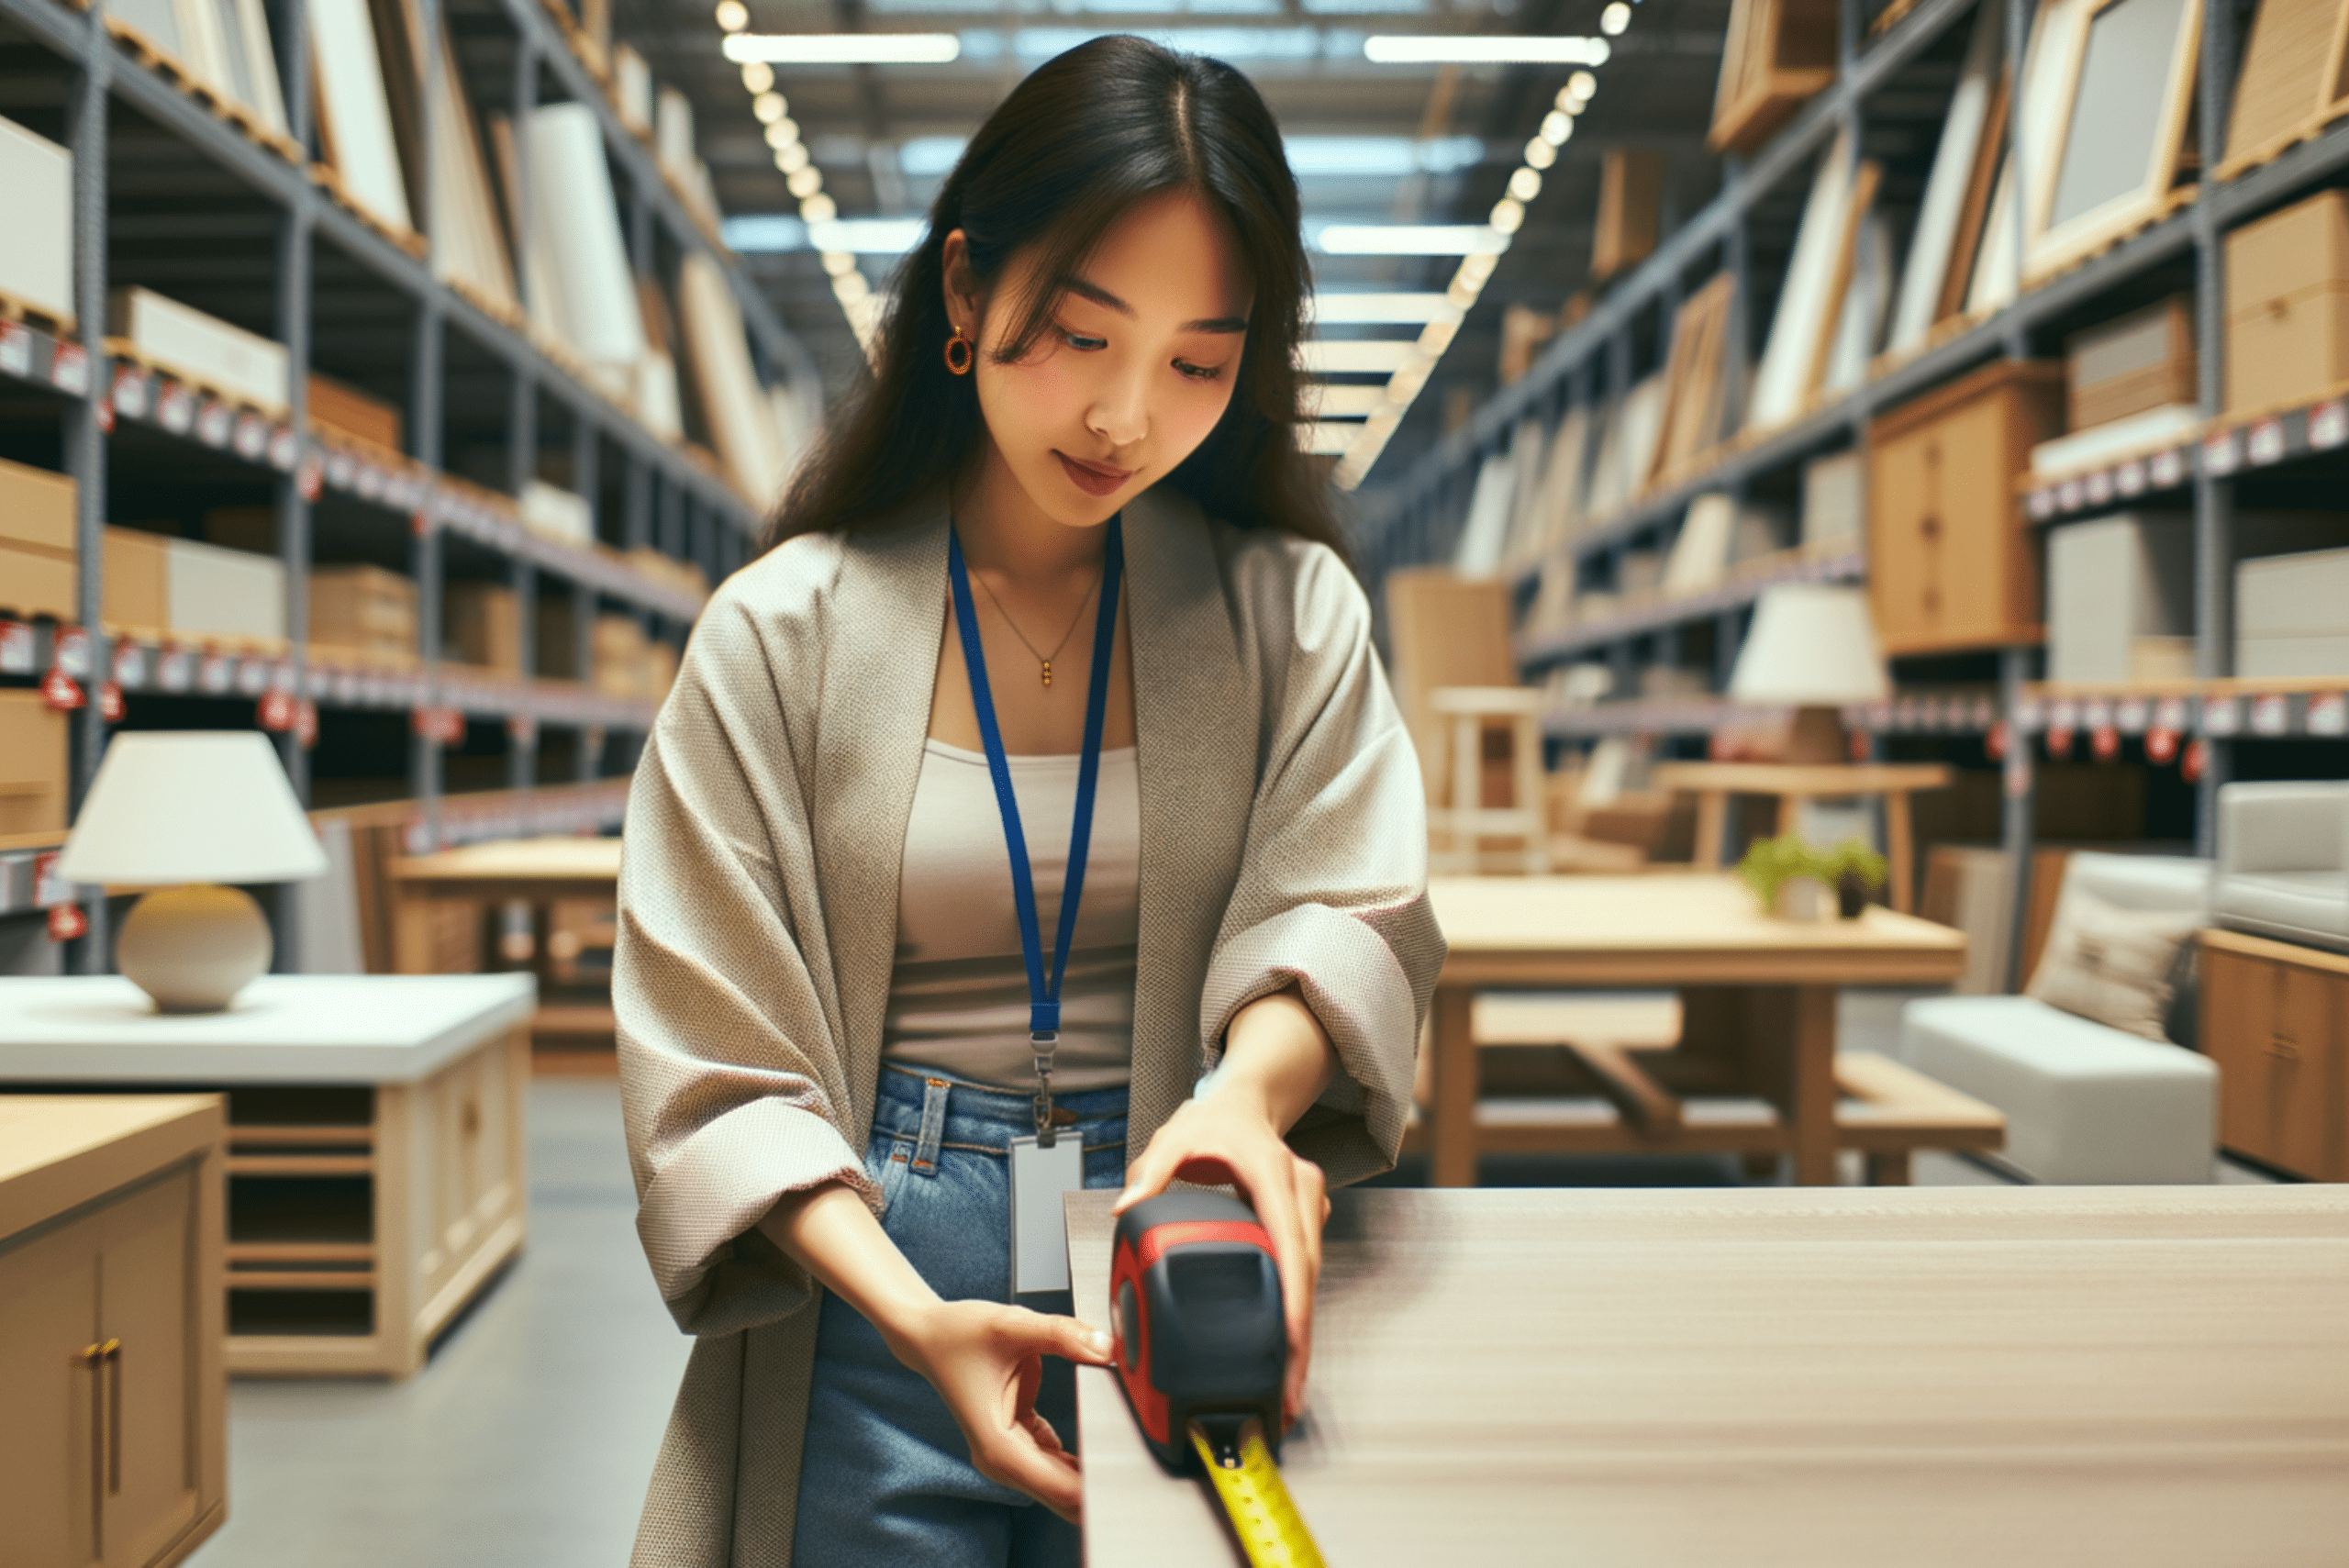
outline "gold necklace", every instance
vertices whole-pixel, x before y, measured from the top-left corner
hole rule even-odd
[[[1051,653],[1044,653],[1020,630],[996,592],[978,573],[971,573],[972,576],[986,593],[1009,628],[1040,663],[1042,687],[1049,689],[1052,684],[1052,660],[1058,657],[1074,634],[1100,584],[1101,574],[1097,573],[1067,628]]]

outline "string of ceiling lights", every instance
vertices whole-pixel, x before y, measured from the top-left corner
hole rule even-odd
[[[1574,127],[1598,89],[1594,71],[1610,57],[1609,39],[1625,32],[1631,18],[1630,0],[1610,0],[1599,17],[1602,37],[1372,35],[1363,40],[1364,58],[1380,64],[1565,64],[1577,66],[1545,116],[1482,228],[1470,231],[1453,279],[1414,342],[1319,340],[1308,345],[1308,369],[1324,374],[1389,371],[1385,386],[1324,385],[1318,418],[1300,434],[1315,449],[1341,451],[1332,479],[1351,490],[1367,474],[1457,335],[1461,321],[1481,295]],[[775,64],[945,63],[959,58],[963,41],[953,33],[751,34],[745,0],[719,0],[714,11],[727,60],[737,64],[763,134],[852,332],[869,348],[883,303],[858,266],[858,254],[781,91],[776,90]],[[1330,232],[1345,226],[1328,226],[1320,248],[1333,250]]]
[[[1575,63],[1563,49],[1540,50],[1532,46],[1586,44],[1575,69],[1523,150],[1523,160],[1486,218],[1490,238],[1465,253],[1444,294],[1457,314],[1427,323],[1414,346],[1414,353],[1388,375],[1382,402],[1370,412],[1332,470],[1332,480],[1341,490],[1353,490],[1367,475],[1458,333],[1459,325],[1488,283],[1510,240],[1525,222],[1527,208],[1542,189],[1544,172],[1556,162],[1559,149],[1573,136],[1575,120],[1597,94],[1595,68],[1604,64],[1611,52],[1604,39],[1478,39],[1425,37],[1367,41],[1365,54],[1375,46],[1386,46],[1390,59],[1402,59],[1395,46],[1409,46],[1413,61],[1429,59],[1439,46],[1464,46],[1443,59],[1460,62],[1476,46],[1523,44],[1527,51],[1508,58],[1536,63]],[[1625,0],[1610,0],[1600,15],[1600,30],[1608,38],[1620,36],[1630,27],[1631,5]]]

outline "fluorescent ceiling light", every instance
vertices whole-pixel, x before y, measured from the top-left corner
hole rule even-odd
[[[1205,55],[1229,61],[1306,61],[1358,59],[1364,37],[1360,30],[1307,26],[1254,28],[1236,26],[1124,29],[1174,50]],[[997,61],[1008,54],[1024,62],[1041,62],[1103,34],[1102,28],[1034,27],[1019,28],[1010,33],[982,29],[961,34],[963,57],[975,62]]]
[[[728,248],[739,254],[780,253],[807,248],[807,225],[798,217],[786,215],[746,215],[727,217],[721,222],[721,239]]]
[[[1508,249],[1508,238],[1484,225],[1401,225],[1328,223],[1314,235],[1315,247],[1325,253],[1357,255],[1445,255],[1497,254]]]
[[[1364,427],[1357,423],[1319,420],[1297,426],[1297,443],[1308,454],[1339,455],[1347,451],[1362,432]]]
[[[861,254],[902,255],[918,246],[927,228],[927,221],[921,217],[883,218],[839,219],[809,226],[808,241],[816,250],[847,251]]]
[[[1365,417],[1386,407],[1388,400],[1387,388],[1382,384],[1308,384],[1307,399],[1319,417],[1325,420]]]
[[[1424,324],[1436,321],[1457,322],[1462,315],[1461,307],[1442,293],[1319,293],[1308,297],[1307,307],[1308,319],[1325,324]]]
[[[1390,373],[1419,356],[1417,342],[1408,339],[1314,339],[1301,345],[1301,366],[1309,374]]]
[[[1354,176],[1397,177],[1418,172],[1443,173],[1475,166],[1484,160],[1486,150],[1481,139],[1469,136],[1422,139],[1397,136],[1292,136],[1285,139],[1286,153],[1293,172],[1300,176]]]
[[[951,136],[932,136],[908,139],[897,149],[900,172],[908,178],[941,178],[951,172],[963,155],[967,144],[965,138]]]
[[[945,63],[959,58],[962,41],[953,34],[902,33],[821,34],[735,34],[725,38],[722,47],[726,59],[738,63],[758,61],[782,65],[918,63]]]
[[[1420,35],[1374,35],[1364,40],[1364,58],[1377,63],[1535,63],[1598,66],[1606,63],[1611,48],[1603,38],[1424,34]]]

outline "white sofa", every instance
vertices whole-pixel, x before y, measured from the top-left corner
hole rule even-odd
[[[2349,781],[2230,784],[2220,790],[2220,858],[2212,898],[2216,923],[2232,929],[2349,951]]]
[[[2026,995],[1940,996],[1909,1003],[1902,1012],[1902,1056],[1916,1070],[1998,1108],[2008,1119],[2008,1140],[2000,1162],[2038,1182],[2065,1184],[2200,1184],[2212,1180],[2216,1154],[2217,1070],[2207,1057],[2069,1014]],[[2070,856],[2064,884],[2128,909],[2177,911],[2207,916],[2211,864],[2194,859],[2084,853]]]

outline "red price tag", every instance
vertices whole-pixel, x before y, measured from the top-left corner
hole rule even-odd
[[[273,688],[262,695],[258,706],[258,722],[264,730],[279,733],[286,732],[293,728],[295,720],[293,698],[284,690]]]
[[[2009,726],[2005,719],[1998,719],[1989,726],[1985,740],[1985,751],[1991,761],[2002,761],[2007,755],[2009,745]]]
[[[2179,736],[2174,728],[2154,728],[2146,731],[2145,749],[2149,760],[2158,765],[2168,765],[2177,755]]]
[[[2206,740],[2198,738],[2188,745],[2183,755],[2180,773],[2188,783],[2197,783],[2206,770],[2208,759],[2208,745]]]
[[[53,666],[41,682],[40,688],[44,701],[50,708],[61,712],[69,712],[83,706],[86,700],[83,688],[61,668]]]
[[[47,926],[52,940],[62,941],[77,940],[87,933],[89,926],[87,917],[78,905],[70,903],[52,906],[47,910]]]
[[[2049,757],[2059,760],[2067,758],[2071,752],[2074,736],[2074,732],[2070,726],[2058,726],[2050,727],[2045,732],[2045,744]]]
[[[98,706],[103,719],[109,724],[119,724],[127,713],[127,704],[123,688],[118,681],[109,679],[100,684]]]
[[[2110,762],[2118,756],[2120,750],[2120,737],[2118,729],[2107,724],[2091,730],[2090,740],[2092,754],[2098,762]]]
[[[318,729],[318,710],[316,702],[306,698],[296,704],[295,733],[298,744],[305,750],[312,748],[317,740]]]

